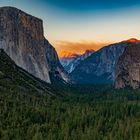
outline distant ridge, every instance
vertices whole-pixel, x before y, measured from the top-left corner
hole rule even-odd
[[[70,58],[68,59],[73,58],[80,56],[80,54],[72,53],[73,52],[62,51],[59,55],[60,60],[62,58]]]
[[[135,45],[139,43],[139,40],[133,38],[131,39],[117,43],[106,46],[93,53],[90,57],[88,57],[81,62],[70,74],[71,77],[76,83],[81,84],[113,84],[113,83],[115,76],[115,72],[117,63],[119,58],[123,53],[126,48],[131,45]]]

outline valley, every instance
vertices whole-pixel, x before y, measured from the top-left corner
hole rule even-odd
[[[104,140],[108,139],[119,140],[138,140],[140,137],[140,122],[139,118],[140,114],[140,97],[139,90],[134,90],[130,88],[126,89],[116,90],[110,85],[65,85],[61,85],[53,86],[42,81],[36,78],[17,66],[3,50],[0,50],[0,99],[0,139],[5,140],[27,140],[29,139],[42,140],[46,139],[51,140],[60,140],[65,139],[74,140],[81,139],[95,140],[100,139]]]
[[[28,14],[21,10],[14,7],[6,6],[8,7],[0,7],[0,140],[140,140],[140,40],[133,38],[105,46],[96,51],[89,48],[82,54],[66,54],[62,57],[59,57],[55,49],[44,35],[43,20]]]

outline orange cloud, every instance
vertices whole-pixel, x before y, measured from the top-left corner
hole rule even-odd
[[[83,53],[87,50],[92,49],[96,51],[97,50],[111,43],[94,42],[88,41],[75,42],[65,41],[56,41],[54,44],[54,45],[56,49],[56,52],[57,50],[59,56],[62,55],[63,52],[69,52],[78,54],[82,54]]]

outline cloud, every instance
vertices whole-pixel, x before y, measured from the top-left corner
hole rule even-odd
[[[62,51],[75,53],[80,54],[84,53],[86,50],[92,49],[96,51],[97,50],[111,43],[94,42],[89,41],[85,41],[73,42],[67,41],[56,41],[54,44],[55,47],[58,53],[58,55],[61,54]]]

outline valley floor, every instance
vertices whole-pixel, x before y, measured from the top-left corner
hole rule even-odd
[[[110,87],[85,86],[85,87],[80,86],[61,90],[63,96],[54,97],[52,96],[37,96],[33,94],[32,95],[15,92],[14,90],[4,89],[0,87],[0,139],[3,140],[140,140],[140,91],[138,90],[124,89],[126,90],[115,90]]]

